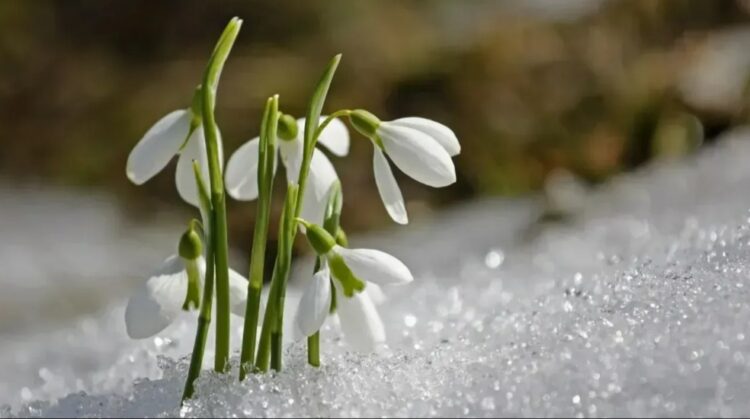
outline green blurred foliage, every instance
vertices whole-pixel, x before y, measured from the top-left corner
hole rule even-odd
[[[2,0],[0,4],[0,173],[2,177],[111,189],[135,216],[144,217],[160,204],[181,205],[173,185],[173,167],[139,188],[128,183],[123,170],[129,151],[151,124],[168,111],[187,106],[216,38],[230,16],[238,15],[246,21],[220,84],[218,114],[228,154],[257,133],[264,98],[278,92],[284,112],[302,116],[313,85],[330,56],[341,51],[344,57],[325,108],[329,111],[344,107],[367,109],[385,119],[411,115],[431,117],[454,128],[464,151],[456,160],[459,183],[444,190],[431,190],[397,173],[413,219],[438,205],[487,194],[518,194],[539,189],[550,172],[563,167],[594,183],[657,157],[683,155],[699,146],[703,130],[709,138],[742,118],[737,112],[714,112],[687,106],[675,90],[675,76],[705,35],[749,21],[746,5],[740,1],[642,0],[582,1],[596,4],[593,11],[573,19],[528,11],[530,5],[543,4],[540,0],[526,3],[517,1],[230,1],[136,0],[116,2],[88,1]],[[350,158],[333,160],[345,187],[344,225],[353,230],[390,224],[371,178],[371,146],[355,135]],[[230,203],[233,238],[244,246],[251,235],[253,205]]]

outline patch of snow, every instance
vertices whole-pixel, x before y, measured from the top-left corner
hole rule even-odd
[[[404,228],[352,239],[354,246],[376,246],[405,260],[416,277],[409,286],[383,289],[389,298],[379,307],[388,333],[388,347],[376,355],[350,353],[334,322],[327,322],[322,335],[322,368],[307,367],[303,343],[289,345],[282,373],[252,376],[240,385],[235,373],[222,376],[205,371],[197,384],[197,397],[180,409],[179,402],[188,361],[186,355],[193,338],[193,320],[189,315],[153,340],[131,343],[123,334],[121,301],[54,333],[26,337],[0,358],[0,393],[7,405],[0,416],[603,416],[747,416],[750,412],[750,229],[750,128],[739,128],[697,156],[681,162],[665,162],[619,178],[585,195],[582,213],[558,223],[535,223],[542,212],[539,200],[508,201],[489,200],[454,209],[435,218]],[[36,368],[42,384],[22,385],[24,375]],[[310,271],[298,266],[297,283]],[[28,370],[13,369],[20,362]]]

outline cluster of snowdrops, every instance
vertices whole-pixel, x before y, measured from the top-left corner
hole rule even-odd
[[[240,146],[225,164],[221,136],[214,114],[219,77],[243,22],[234,17],[222,33],[189,106],[166,115],[150,128],[128,156],[127,177],[138,186],[162,171],[173,157],[177,155],[176,186],[180,197],[200,210],[200,220],[191,219],[177,246],[177,254],[168,257],[129,300],[125,314],[127,333],[134,339],[150,337],[167,327],[182,310],[198,310],[198,327],[183,399],[193,396],[193,383],[200,373],[209,325],[215,323],[215,370],[226,374],[229,368],[230,312],[244,317],[239,376],[281,368],[285,295],[292,259],[292,247],[296,234],[301,231],[318,257],[315,270],[307,281],[294,318],[295,339],[307,339],[308,361],[313,366],[320,365],[319,329],[330,315],[337,315],[345,338],[357,350],[372,350],[385,340],[384,327],[376,308],[377,287],[404,284],[413,280],[410,270],[394,256],[374,249],[349,249],[345,233],[339,223],[342,205],[341,183],[324,149],[339,158],[348,155],[350,136],[345,121],[372,144],[374,179],[388,215],[400,225],[408,222],[404,201],[386,155],[401,171],[419,182],[437,188],[455,183],[455,169],[451,158],[460,152],[460,145],[453,131],[437,122],[415,116],[384,122],[365,110],[339,110],[322,116],[325,98],[341,56],[333,57],[313,92],[306,117],[297,119],[280,111],[278,94],[266,100],[259,136]],[[258,200],[248,279],[228,267],[226,194],[238,200]],[[284,167],[287,187],[279,226],[278,248],[264,312],[261,318],[261,298],[273,183],[280,159]]]

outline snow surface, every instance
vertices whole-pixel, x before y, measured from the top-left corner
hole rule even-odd
[[[581,198],[584,204],[581,213],[562,222],[540,222],[542,200],[490,200],[468,205],[406,227],[352,240],[355,246],[375,246],[401,257],[412,269],[417,279],[406,287],[386,289],[389,298],[380,308],[388,334],[388,347],[376,355],[350,353],[332,320],[323,331],[323,367],[316,370],[305,365],[304,345],[288,346],[284,372],[252,377],[240,384],[234,374],[221,376],[205,371],[198,383],[198,397],[180,408],[179,401],[187,366],[185,355],[192,344],[194,319],[187,315],[156,338],[133,343],[124,335],[122,299],[117,299],[95,316],[87,315],[50,333],[21,334],[0,346],[0,404],[0,416],[595,416],[750,416],[750,192],[750,129],[742,127],[687,161],[659,163],[615,180]]]

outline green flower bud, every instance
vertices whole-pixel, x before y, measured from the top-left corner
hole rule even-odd
[[[311,246],[316,252],[319,255],[323,256],[329,253],[330,251],[336,244],[334,237],[323,228],[319,226],[298,218],[298,222],[305,226],[306,230],[306,236]]]
[[[337,229],[336,239],[336,243],[341,246],[345,247],[348,246],[348,239],[346,234],[342,228]]]
[[[199,234],[195,231],[194,222],[191,222],[188,229],[181,237],[178,248],[180,257],[187,260],[196,260],[202,253],[202,242]]]
[[[295,139],[298,134],[298,128],[297,121],[291,116],[287,114],[283,114],[279,117],[278,124],[278,137],[284,140],[290,141]]]
[[[376,131],[381,122],[375,115],[365,110],[358,109],[351,112],[349,116],[352,126],[363,135],[369,138],[374,138],[376,135]]]

